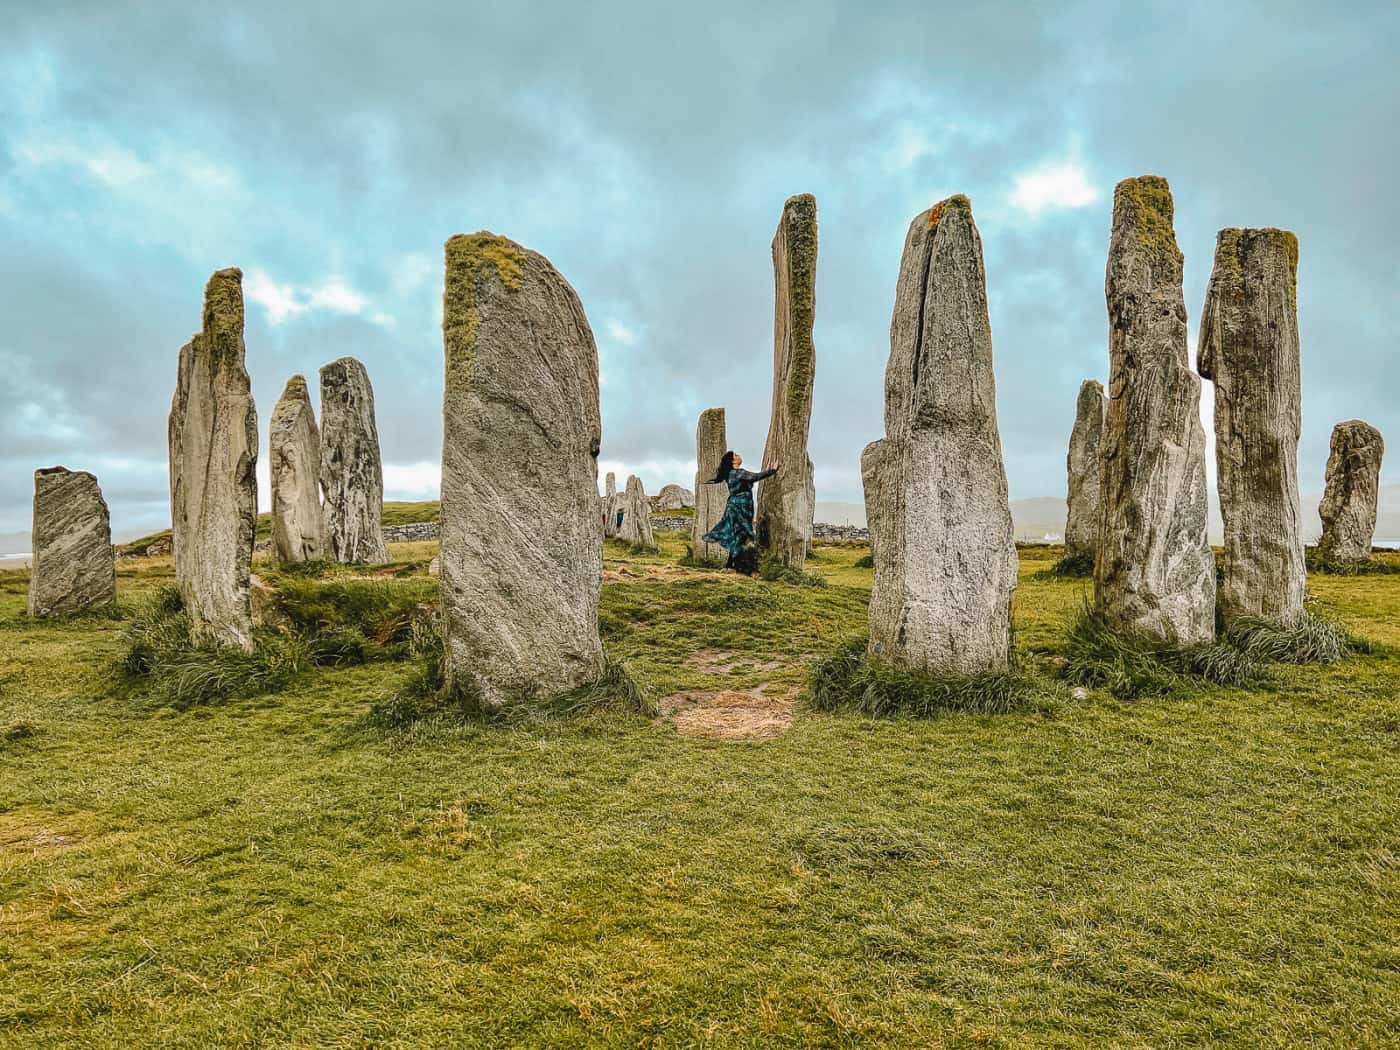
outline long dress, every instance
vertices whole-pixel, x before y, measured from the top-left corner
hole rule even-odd
[[[736,468],[731,471],[727,480],[728,496],[725,511],[718,523],[702,537],[705,541],[722,546],[730,552],[731,558],[737,556],[754,538],[754,518],[755,510],[752,490],[755,483],[776,474],[776,470],[771,469],[756,473]]]

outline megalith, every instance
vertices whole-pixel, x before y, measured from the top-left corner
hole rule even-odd
[[[1105,395],[1101,382],[1090,379],[1081,384],[1076,404],[1076,412],[1067,455],[1067,476],[1068,486],[1065,549],[1066,558],[1094,558],[1098,539],[1100,503],[1100,455],[1105,413]]]
[[[319,485],[321,470],[320,439],[306,381],[300,374],[289,379],[271,417],[269,447],[272,513],[271,518],[273,551],[279,561],[287,563],[317,560],[324,556],[324,529]]]
[[[445,244],[444,339],[445,373],[440,575],[449,684],[473,686],[493,706],[526,694],[551,695],[597,680],[605,668],[597,618],[602,574],[602,539],[598,527],[597,459],[601,442],[598,359],[593,335],[576,292],[546,258],[505,238],[484,232],[451,237]]]
[[[610,537],[616,536],[618,529],[617,514],[619,507],[619,496],[616,483],[615,473],[610,471],[606,474],[605,483],[605,493],[602,500],[603,511],[604,537]]]
[[[634,546],[652,550],[658,549],[650,522],[650,505],[640,479],[634,475],[629,475],[621,501],[622,519],[618,535],[620,539]]]
[[[108,508],[94,474],[58,466],[35,470],[31,548],[32,558],[27,614],[34,617],[58,616],[112,604],[115,600],[115,569]]]
[[[1297,239],[1284,229],[1220,229],[1200,325],[1197,365],[1201,376],[1214,382],[1217,483],[1224,528],[1224,571],[1219,598],[1226,619],[1248,614],[1288,626],[1303,618],[1306,579],[1297,476],[1297,451],[1301,428],[1301,364],[1296,302]]]
[[[815,284],[818,240],[815,197],[803,193],[787,200],[772,245],[775,285],[774,370],[770,426],[765,446],[763,467],[782,465],[778,474],[758,484],[755,527],[756,544],[785,565],[800,570],[804,565],[810,537],[809,480],[807,451],[815,370],[815,351],[812,337],[815,311]]]
[[[1109,323],[1110,378],[1101,454],[1100,532],[1095,571],[1095,606],[1110,626],[1185,644],[1209,640],[1214,637],[1215,563],[1207,538],[1208,521],[1204,431],[1200,421],[1200,379],[1190,367],[1182,280],[1183,260],[1173,229],[1173,199],[1166,179],[1154,175],[1124,180],[1116,186],[1105,285]]]
[[[915,218],[908,231],[897,282],[885,382],[885,437],[861,456],[876,571],[870,603],[870,652],[902,666],[935,672],[965,674],[1006,670],[1010,659],[1011,596],[1016,585],[1017,560],[996,411],[992,345],[981,242],[967,197],[953,196]]]
[[[365,367],[353,357],[343,357],[320,368],[321,436],[321,480],[326,552],[340,563],[384,563],[391,559],[382,533],[383,481],[380,445],[377,431],[373,390]]]
[[[244,309],[239,268],[214,272],[205,288],[202,329],[180,350],[178,374],[168,425],[172,536],[176,580],[194,635],[251,650],[252,624],[249,600],[249,579],[257,511],[256,465],[258,446],[256,413],[244,360]]]
[[[1319,508],[1323,531],[1318,545],[1320,554],[1335,561],[1362,561],[1370,558],[1376,522],[1379,491],[1379,476],[1384,450],[1382,436],[1377,429],[1359,419],[1339,423],[1333,428],[1327,465],[1325,492]]]
[[[663,486],[658,493],[653,503],[654,509],[661,512],[674,511],[695,507],[695,496],[691,491],[678,484],[672,483]]]
[[[721,460],[728,449],[726,432],[725,409],[721,407],[705,409],[698,418],[696,438],[695,509],[692,530],[692,556],[702,563],[722,565],[727,562],[729,553],[724,547],[704,540],[704,535],[715,527],[723,515],[727,503],[728,489],[725,483],[713,483]]]

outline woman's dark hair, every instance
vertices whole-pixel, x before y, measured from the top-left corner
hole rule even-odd
[[[733,470],[733,462],[735,454],[732,450],[725,452],[721,460],[715,477],[711,480],[711,484],[727,482],[730,475]]]

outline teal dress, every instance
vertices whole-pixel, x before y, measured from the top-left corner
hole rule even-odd
[[[721,546],[730,552],[731,558],[737,556],[754,538],[754,512],[753,485],[775,474],[777,470],[771,469],[756,473],[736,468],[731,471],[727,479],[728,497],[725,512],[716,526],[702,537],[706,541]]]

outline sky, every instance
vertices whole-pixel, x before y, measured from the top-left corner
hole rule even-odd
[[[771,399],[773,283],[770,243],[786,197],[808,191],[818,198],[817,371],[811,442],[819,499],[860,502],[859,451],[882,432],[882,381],[900,250],[911,217],[955,191],[969,195],[984,243],[1002,438],[1012,499],[1065,493],[1065,447],[1082,378],[1108,378],[1103,278],[1114,183],[1142,173],[1166,175],[1174,191],[1192,350],[1218,228],[1279,225],[1297,232],[1304,388],[1301,489],[1318,492],[1334,422],[1361,417],[1396,438],[1382,480],[1400,481],[1400,252],[1400,64],[1400,4],[1208,3],[1154,4],[662,3],[274,4],[0,2],[6,31],[0,35],[0,532],[28,529],[34,468],[59,463],[98,474],[119,534],[167,525],[166,422],[179,348],[199,326],[204,280],[222,266],[244,269],[247,352],[266,460],[266,425],[285,380],[348,353],[365,362],[375,387],[388,499],[435,498],[440,457],[442,244],[451,234],[489,228],[547,256],[579,292],[599,346],[604,436],[600,469],[639,473],[648,488],[692,480],[696,416],[712,404],[726,407],[731,447],[760,459]]]

